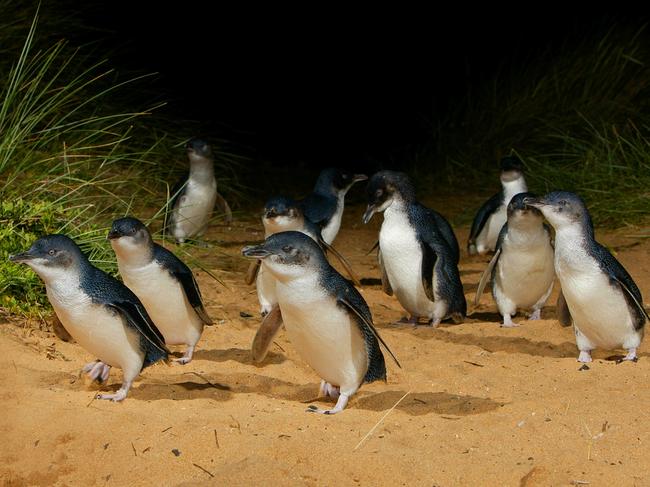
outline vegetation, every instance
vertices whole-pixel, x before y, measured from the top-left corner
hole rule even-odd
[[[150,75],[135,76],[124,80],[104,62],[89,61],[81,49],[73,49],[65,40],[37,39],[39,16],[37,12],[27,33],[15,22],[0,26],[0,158],[0,304],[11,312],[36,313],[47,303],[40,281],[28,268],[7,262],[8,255],[27,249],[35,239],[47,233],[66,233],[77,241],[95,264],[110,272],[115,272],[114,257],[105,239],[110,223],[116,217],[133,213],[154,226],[154,230],[161,227],[169,188],[187,164],[182,147],[185,138],[195,134],[186,133],[186,125],[175,137],[168,134],[175,129],[168,121],[150,115],[162,105],[154,102],[147,105],[133,101],[142,98],[142,81]],[[0,0],[0,8],[8,7],[7,0]],[[219,164],[231,161],[221,156]],[[220,181],[220,188],[228,187]]]
[[[419,155],[419,159],[435,158],[446,162],[446,176],[452,181],[495,182],[491,187],[498,188],[498,159],[514,150],[527,165],[527,179],[532,190],[538,192],[563,189],[577,192],[585,198],[597,223],[619,225],[629,221],[638,221],[648,213],[650,173],[650,44],[646,27],[634,28],[616,24],[605,31],[580,32],[580,36],[559,46],[549,46],[545,52],[502,69],[478,90],[470,89],[466,99],[438,130],[435,147]]]

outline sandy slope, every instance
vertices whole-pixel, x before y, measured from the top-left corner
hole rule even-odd
[[[0,417],[0,477],[6,485],[233,485],[237,484],[300,485],[587,485],[650,485],[650,410],[648,341],[641,346],[639,363],[618,364],[607,358],[617,352],[597,352],[589,370],[580,372],[572,330],[560,327],[554,318],[555,291],[539,322],[516,318],[522,327],[501,330],[489,292],[484,295],[478,311],[462,325],[414,328],[389,324],[403,316],[398,302],[374,284],[362,288],[380,332],[404,365],[401,370],[388,360],[388,383],[365,384],[342,414],[330,417],[305,413],[306,403],[316,395],[319,379],[297,355],[282,332],[263,367],[252,366],[248,350],[258,322],[256,293],[241,282],[247,262],[237,256],[243,244],[262,238],[256,217],[246,216],[231,229],[215,228],[210,237],[225,241],[223,254],[210,249],[199,251],[226,283],[227,289],[197,271],[209,312],[221,324],[207,329],[191,365],[157,365],[145,371],[122,405],[93,400],[95,389],[78,375],[81,365],[92,358],[78,346],[12,322],[0,325],[0,395],[3,413]],[[343,229],[336,243],[363,278],[379,278],[374,256],[364,255],[374,242],[380,218],[365,227],[360,224],[361,206],[347,210]],[[650,297],[650,264],[647,240],[626,237],[641,230],[628,228],[614,233],[597,233],[599,239],[615,249],[649,301]],[[464,258],[460,270],[469,302],[488,258]],[[108,387],[116,390],[121,378],[115,371]],[[467,227],[459,229],[460,242],[466,241]],[[380,421],[373,433],[361,444],[362,438]]]

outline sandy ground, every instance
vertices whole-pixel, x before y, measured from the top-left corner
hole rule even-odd
[[[281,333],[262,367],[251,364],[249,347],[259,322],[255,290],[242,284],[248,262],[239,257],[241,246],[261,238],[261,223],[248,211],[231,228],[214,227],[208,238],[223,242],[220,251],[208,249],[197,251],[228,287],[221,286],[203,272],[196,271],[210,314],[219,324],[206,329],[193,362],[186,366],[162,364],[146,369],[122,404],[92,400],[98,388],[79,375],[80,367],[92,358],[78,346],[16,321],[0,325],[0,477],[5,485],[389,485],[447,486],[452,485],[650,485],[650,395],[648,391],[650,361],[648,340],[641,346],[639,362],[618,364],[611,358],[622,351],[597,351],[589,370],[579,371],[573,332],[555,321],[555,291],[537,323],[518,316],[519,328],[503,329],[488,291],[477,310],[464,324],[417,328],[390,324],[404,315],[396,299],[382,294],[374,255],[364,255],[375,241],[381,217],[361,226],[362,206],[348,207],[336,247],[349,258],[360,276],[376,280],[362,288],[378,328],[403,365],[400,370],[387,358],[388,382],[364,385],[341,415],[325,416],[305,413],[306,403],[317,395],[319,379]],[[639,236],[644,230],[629,226],[615,232],[597,232],[598,239],[611,247],[633,276],[647,300],[650,296],[650,241]],[[460,268],[468,302],[472,300],[480,275],[490,258],[463,258]],[[428,202],[444,213],[472,212],[479,202],[453,207],[447,199]],[[121,373],[114,370],[107,388],[115,390],[121,382]],[[469,228],[460,225],[456,230],[463,247]]]

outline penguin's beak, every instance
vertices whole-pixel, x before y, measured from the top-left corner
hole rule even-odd
[[[367,224],[375,213],[376,212],[376,208],[373,204],[369,204],[363,216],[363,224]]]
[[[108,234],[107,236],[107,240],[112,240],[117,239],[121,237],[121,235],[118,231],[111,229]]]
[[[366,180],[368,179],[368,176],[364,174],[355,174],[353,177],[353,183],[354,183]]]
[[[242,255],[249,258],[259,259],[263,259],[272,254],[262,246],[264,245],[258,245],[256,246],[247,246],[242,249]]]
[[[540,208],[546,206],[547,204],[543,197],[527,197],[523,199],[523,203],[528,206],[530,206],[536,208]]]
[[[16,263],[21,263],[29,261],[35,258],[36,257],[28,252],[30,251],[28,251],[14,255],[10,255],[8,259],[10,261]]]

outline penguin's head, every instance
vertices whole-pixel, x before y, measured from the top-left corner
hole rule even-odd
[[[27,251],[9,257],[9,260],[16,263],[24,263],[34,270],[46,283],[51,280],[64,277],[65,274],[74,270],[78,267],[80,263],[88,261],[74,241],[65,235],[54,234],[42,237],[35,241]]]
[[[113,221],[111,228],[107,236],[114,250],[118,256],[125,257],[132,255],[138,255],[144,252],[148,253],[153,244],[151,236],[146,226],[138,219],[131,217],[125,217]]]
[[[212,150],[210,145],[204,140],[200,138],[192,138],[187,142],[186,146],[186,150],[190,161],[197,159],[202,159],[206,158],[208,159],[212,157]]]
[[[519,193],[512,197],[507,207],[507,211],[508,219],[514,218],[527,217],[532,215],[541,219],[543,214],[536,208],[525,203],[525,198],[534,198],[537,196],[529,192],[522,192],[524,193]]]
[[[593,229],[588,211],[583,201],[577,194],[564,191],[555,191],[538,198],[532,197],[525,197],[523,202],[527,205],[539,209],[547,220],[556,230],[577,224],[586,225],[588,229]]]
[[[407,201],[411,201],[415,200],[415,191],[411,182],[406,174],[400,172],[384,170],[376,173],[371,177],[367,186],[367,209],[363,216],[363,222],[368,223],[374,214],[386,210],[393,202],[397,198]]]
[[[369,179],[365,174],[355,174],[344,169],[332,168],[327,168],[322,170],[317,180],[315,188],[316,191],[325,192],[333,191],[335,193],[343,192],[346,193],[354,183]]]
[[[263,212],[262,220],[267,234],[276,233],[283,231],[294,230],[301,226],[303,222],[303,214],[297,202],[289,198],[279,196],[270,198],[266,203]]]
[[[301,232],[289,231],[270,235],[263,244],[244,247],[241,252],[245,257],[263,260],[265,265],[276,278],[283,281],[298,277],[314,271],[324,263],[325,257],[319,245],[311,238]]]
[[[521,160],[518,156],[514,155],[510,155],[505,157],[501,159],[501,173],[500,178],[502,182],[510,182],[518,179],[523,176],[523,164]]]

